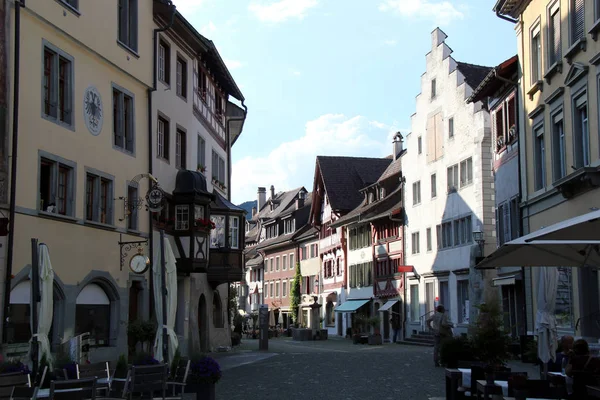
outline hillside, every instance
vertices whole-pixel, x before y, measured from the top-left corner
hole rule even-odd
[[[247,211],[246,218],[248,220],[250,220],[252,216],[252,208],[255,207],[256,207],[257,201],[255,200],[251,201],[247,201],[243,203],[238,205],[238,207],[240,207]]]

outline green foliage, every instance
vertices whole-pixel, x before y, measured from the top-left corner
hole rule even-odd
[[[510,348],[511,340],[503,325],[503,314],[498,300],[485,304],[479,305],[479,315],[476,322],[472,339],[473,350],[479,359],[487,364],[494,367],[504,365],[505,362],[510,359]]]
[[[352,326],[356,331],[361,332],[365,331],[366,327],[369,326],[369,320],[371,319],[364,315],[360,314],[355,314],[354,316],[353,314]]]
[[[127,376],[128,366],[127,359],[125,354],[121,354],[118,359],[117,364],[115,370],[115,377],[120,378],[124,378]]]
[[[467,337],[461,336],[444,338],[440,344],[440,360],[442,364],[449,368],[456,368],[458,365],[458,361],[474,361],[474,355],[471,342]]]
[[[381,320],[380,319],[378,316],[374,316],[370,318],[369,317],[367,321],[370,326],[374,328],[379,328]]]
[[[129,338],[134,342],[134,348],[138,343],[142,343],[142,348],[144,348],[144,343],[148,343],[146,350],[149,350],[149,347],[154,340],[156,331],[156,324],[152,321],[148,321],[140,319],[135,320],[137,321],[131,322],[128,326],[127,333]]]
[[[237,312],[238,308],[238,292],[237,288],[233,285],[230,285],[229,291],[228,306],[228,314],[229,322],[231,323],[234,316],[240,314]]]
[[[301,303],[301,286],[302,278],[300,264],[299,262],[296,263],[295,274],[294,279],[290,289],[290,297],[291,295],[290,303],[290,307],[293,321],[297,324],[298,318],[298,310]]]

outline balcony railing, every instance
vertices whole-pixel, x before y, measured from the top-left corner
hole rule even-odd
[[[340,240],[339,235],[336,233],[325,238],[320,240],[319,245],[319,249],[323,249],[328,248],[332,246],[338,245],[340,244]]]

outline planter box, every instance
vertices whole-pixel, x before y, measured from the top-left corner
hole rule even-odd
[[[381,335],[369,335],[368,340],[368,344],[371,345],[381,345],[383,344],[382,337]]]
[[[312,340],[312,331],[311,329],[299,328],[294,328],[296,329],[292,329],[292,339],[296,341],[308,341]]]

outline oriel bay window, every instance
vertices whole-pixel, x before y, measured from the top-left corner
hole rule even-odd
[[[372,285],[372,274],[373,262],[367,262],[359,264],[349,266],[350,278],[350,287],[352,288],[370,286]]]

